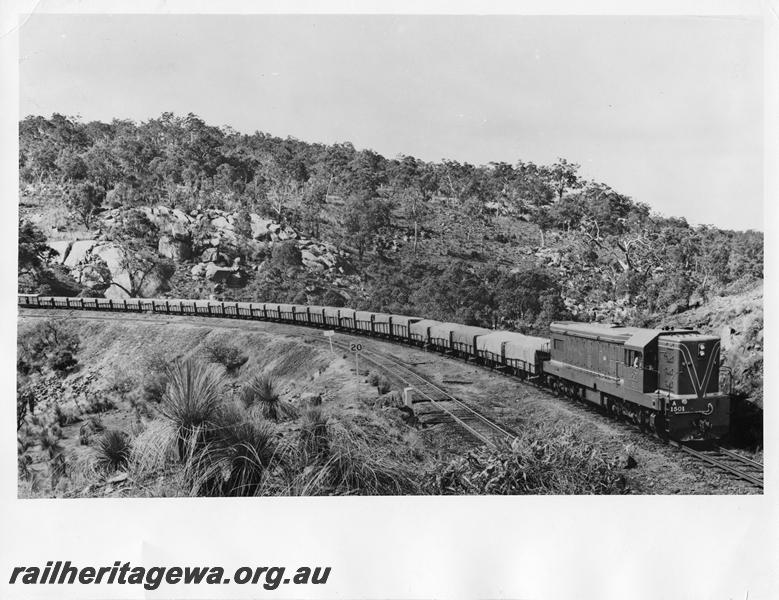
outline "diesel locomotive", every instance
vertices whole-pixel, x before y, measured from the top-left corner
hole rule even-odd
[[[729,395],[719,390],[720,340],[689,329],[649,329],[592,323],[556,322],[550,325],[551,339],[414,317],[341,308],[277,303],[256,303],[138,298],[119,300],[99,298],[47,297],[19,294],[18,305],[24,307],[191,315],[280,322],[330,329],[415,345],[468,360],[550,388],[555,392],[595,404],[616,416],[633,421],[641,428],[675,440],[720,439],[728,433],[730,421]]]

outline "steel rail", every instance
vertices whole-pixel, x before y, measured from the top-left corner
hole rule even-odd
[[[720,469],[730,473],[762,489],[763,489],[763,480],[751,474],[738,469],[724,462],[688,446],[682,443],[670,441],[670,444],[686,453],[690,454],[696,458]]]
[[[280,321],[272,318],[249,318],[245,316],[228,314],[166,313],[144,309],[136,310],[126,310],[117,304],[111,308],[104,307],[19,304],[18,310],[30,309],[33,314],[39,310],[54,310],[70,312],[74,316],[83,311],[96,313],[120,312],[128,315],[135,316],[135,320],[149,322],[158,321],[159,317],[175,317],[186,320],[194,319],[198,321],[204,317],[209,317],[232,321],[236,319],[247,321],[267,322],[301,326],[315,329],[332,328],[324,324],[318,325],[308,323]],[[402,369],[446,397],[445,402],[453,402],[475,416],[494,430],[511,439],[515,436],[423,377],[395,359],[384,356],[384,361],[391,361],[396,369]],[[711,465],[719,468],[763,489],[763,481],[759,478],[693,449],[681,443],[669,440],[669,444]],[[494,447],[494,443],[487,437],[473,428],[460,417],[441,405],[442,400],[436,400],[428,394],[418,390],[437,408],[449,416],[480,441]],[[756,468],[763,469],[762,464],[720,447],[721,453]],[[537,384],[529,379],[523,382],[551,395],[549,390]],[[588,412],[595,412],[595,408],[575,401],[573,405],[584,408]],[[352,331],[345,335],[367,336],[367,332]],[[375,359],[365,358],[381,368],[387,369],[386,365],[382,365]],[[413,387],[413,382],[395,373],[400,380]],[[95,316],[90,318],[110,319],[109,315]],[[223,327],[241,328],[239,326],[225,323]],[[156,318],[143,318],[149,314],[154,314]],[[492,371],[505,375],[510,375],[500,370]],[[621,423],[613,418],[608,420]],[[402,339],[394,343],[403,343]]]
[[[446,401],[453,402],[481,421],[486,425],[509,439],[513,439],[517,436],[506,429],[499,424],[493,421],[461,400],[451,394],[428,379],[422,376],[394,357],[385,354],[370,348],[369,352],[380,356],[386,360],[390,361],[397,369],[402,369],[434,390],[448,399]]]
[[[747,465],[749,465],[762,470],[764,467],[763,463],[750,459],[730,450],[720,446],[716,448],[721,452]]]
[[[489,419],[422,376],[412,370],[394,358],[372,349],[363,349],[359,351],[362,357],[376,366],[394,376],[407,385],[412,387],[429,401],[435,408],[448,415],[458,424],[483,443],[493,448],[497,447],[493,440],[488,436],[476,429],[462,417],[442,404],[444,402],[452,402],[469,413],[469,415],[477,417],[479,421],[491,429],[511,439],[515,437],[498,424]],[[418,381],[432,389],[444,398],[435,398],[433,394],[420,388]],[[333,344],[346,351],[350,351],[349,345],[335,340]]]

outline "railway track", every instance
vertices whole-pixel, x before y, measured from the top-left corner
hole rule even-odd
[[[749,483],[762,490],[763,486],[763,464],[740,455],[732,451],[717,445],[701,449],[692,448],[689,444],[670,442],[670,444],[685,453],[694,457],[707,465],[718,469]]]
[[[439,417],[426,420],[428,424],[451,422],[459,426],[478,441],[494,448],[497,440],[510,440],[516,437],[516,433],[496,422],[416,372],[392,355],[369,348],[361,348],[360,357],[393,376],[408,387],[412,387],[424,402],[430,403]],[[137,322],[169,323],[173,320],[167,315],[148,315],[144,313],[127,313],[122,316]],[[177,322],[200,324],[203,317],[188,315],[172,315]],[[224,319],[225,323],[220,325],[225,328],[244,329],[245,323]],[[64,310],[58,309],[58,313],[64,313],[73,318],[84,318],[84,313],[77,310]],[[114,314],[89,314],[88,319],[111,320],[115,318]],[[24,312],[29,316],[45,318],[49,315],[39,309]],[[342,341],[333,341],[333,345],[347,352],[351,351],[349,344]],[[429,414],[426,410],[421,414]]]
[[[360,353],[362,358],[391,375],[407,386],[413,387],[422,400],[432,406],[439,416],[428,420],[431,424],[447,422],[455,423],[475,440],[494,448],[498,440],[512,440],[517,435],[504,425],[499,424],[416,372],[393,355],[370,348],[363,348]],[[706,466],[748,483],[758,489],[763,490],[763,465],[720,446],[695,449],[688,444],[670,441],[669,445]],[[122,316],[138,321],[159,323],[161,319],[166,324],[175,320],[162,315],[148,315],[144,313],[128,313]],[[177,322],[202,323],[202,317],[193,315],[171,315]],[[579,402],[574,401],[566,403],[590,413],[596,412],[603,416],[602,411]],[[240,324],[228,319],[218,319],[225,322],[219,325],[226,328],[245,329],[246,321]],[[83,315],[83,311],[57,309],[58,314],[66,313],[77,319]],[[116,317],[112,314],[93,314],[88,318],[111,320]],[[638,431],[637,426],[607,417],[609,421]],[[45,317],[46,313],[38,309],[23,312],[29,316]],[[334,345],[347,352],[351,351],[348,343],[333,340]],[[555,394],[531,381],[525,383],[558,398]],[[419,410],[418,414],[429,414],[433,413]]]
[[[430,419],[425,422],[432,424],[450,421],[455,423],[480,442],[494,448],[497,440],[510,440],[516,438],[516,433],[488,417],[413,370],[399,359],[387,353],[363,347],[359,352],[362,359],[372,364],[400,381],[408,387],[413,387],[416,394],[422,397],[421,402],[428,402],[443,419]],[[352,350],[350,344],[335,340],[332,344],[348,352]],[[420,414],[430,414],[425,411]]]

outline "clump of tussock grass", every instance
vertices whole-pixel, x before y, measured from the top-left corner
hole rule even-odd
[[[49,469],[51,489],[55,489],[59,481],[66,473],[67,466],[64,455],[64,447],[60,444],[61,430],[56,423],[50,427],[42,431],[39,437],[41,448],[49,455]]]
[[[134,473],[141,477],[159,470],[176,460],[177,454],[178,431],[174,423],[165,419],[160,419],[148,423],[143,430],[132,439],[130,451],[130,466]]]
[[[81,421],[81,414],[76,408],[69,408],[63,409],[59,404],[55,404],[54,409],[54,417],[60,426],[61,428]]]
[[[289,342],[274,347],[274,352],[277,358],[264,367],[280,377],[291,376],[297,377],[301,372],[317,367],[322,364],[317,350],[312,346],[306,345],[302,345],[296,342]]]
[[[17,466],[18,478],[21,480],[30,480],[34,474],[30,468],[33,460],[31,456],[25,453],[19,453],[17,459]]]
[[[95,455],[95,465],[100,469],[106,472],[112,472],[127,467],[129,461],[131,446],[129,434],[113,428],[102,433],[95,441],[94,447]]]
[[[106,429],[102,422],[98,417],[92,416],[85,421],[81,426],[79,430],[79,441],[81,445],[90,445],[95,435],[101,433]]]
[[[168,371],[168,382],[160,409],[161,415],[175,425],[178,439],[179,454],[182,458],[186,455],[187,445],[192,443],[196,445],[203,440],[206,431],[214,425],[217,414],[222,402],[223,379],[213,366],[188,360],[174,365]]]
[[[626,493],[625,479],[610,461],[606,460],[597,447],[583,439],[571,429],[556,427],[541,427],[524,432],[510,443],[500,443],[497,448],[482,448],[444,464],[427,474],[425,487],[428,492],[436,494],[483,494],[502,495],[539,494],[617,494]]]
[[[61,437],[61,429],[56,425],[41,430],[38,435],[38,439],[42,450],[48,453],[50,459],[58,454],[62,453],[63,449],[59,441]]]
[[[267,374],[259,374],[254,377],[241,388],[240,400],[246,410],[250,412],[257,411],[265,419],[277,422],[298,417],[298,412],[295,406],[281,399],[277,390],[278,386],[277,380],[272,376]]]
[[[220,413],[217,426],[210,431],[203,446],[190,454],[186,462],[184,476],[189,485],[191,495],[203,496],[252,496],[257,494],[266,478],[269,469],[277,457],[279,446],[274,427],[268,422],[247,421],[245,413],[234,407],[225,407]]]
[[[299,448],[302,456],[306,458],[306,462],[312,462],[328,454],[330,444],[327,418],[323,410],[318,406],[314,406],[307,409],[303,414],[300,426],[299,441]]]
[[[98,484],[103,480],[105,472],[99,465],[93,452],[76,457],[71,463],[69,471],[69,477],[71,486],[76,489],[85,489],[87,492],[91,486]]]
[[[415,476],[406,466],[377,444],[373,443],[358,431],[351,431],[334,419],[326,420],[322,414],[308,414],[301,427],[297,471],[290,479],[286,493],[293,495],[394,495],[419,493],[420,489]]]

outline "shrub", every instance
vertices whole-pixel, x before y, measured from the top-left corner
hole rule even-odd
[[[143,401],[148,402],[161,403],[166,390],[168,381],[167,377],[164,373],[150,372],[144,378],[141,387],[140,394]]]
[[[89,398],[83,412],[91,414],[102,413],[114,409],[116,405],[113,400],[101,394],[96,394]]]
[[[118,369],[110,374],[108,378],[106,390],[122,399],[135,389],[137,384],[135,378],[122,369]]]
[[[31,387],[20,382],[17,382],[17,399],[16,403],[17,409],[17,431],[21,428],[28,413],[33,414],[36,402],[36,397]]]
[[[59,442],[60,437],[58,436],[56,431],[51,428],[47,428],[39,431],[39,440],[42,450],[48,453],[49,457],[52,458],[63,452],[63,448]]]
[[[245,422],[245,415],[239,411],[228,409],[220,413],[218,426],[209,432],[207,441],[200,450],[191,456],[187,463],[185,471],[192,495],[209,496],[251,496],[256,494],[262,484],[266,471],[272,463],[277,451],[277,445],[273,428],[268,423]]]
[[[259,374],[242,387],[240,399],[246,409],[251,410],[258,409],[263,418],[276,422],[297,416],[297,411],[294,406],[281,400],[276,390],[277,386],[275,378],[265,374]]]
[[[55,418],[60,427],[63,427],[81,421],[81,417],[77,410],[73,408],[63,409],[57,404],[55,404],[54,411]]]
[[[625,481],[618,469],[602,457],[597,447],[581,439],[569,429],[539,428],[533,431],[525,432],[511,443],[502,443],[496,448],[482,448],[455,459],[428,474],[425,486],[430,493],[445,494],[604,494],[625,493]]]
[[[297,267],[302,265],[302,254],[295,241],[289,240],[274,245],[272,252],[271,262],[273,266],[283,270],[290,267]]]
[[[324,305],[334,307],[341,307],[345,306],[345,299],[341,294],[334,290],[328,290],[325,294],[322,301]]]
[[[383,395],[387,393],[391,390],[391,385],[387,378],[375,372],[370,372],[368,379],[369,384],[377,387],[379,394]]]
[[[48,360],[48,364],[51,369],[60,375],[64,375],[74,370],[78,362],[77,360],[69,350],[59,349],[52,353]]]
[[[217,341],[206,345],[204,350],[209,361],[221,364],[229,372],[235,371],[248,361],[248,357],[242,354],[238,348],[223,342]]]
[[[391,389],[391,384],[386,378],[382,376],[376,385],[379,393],[381,395],[387,394]]]
[[[308,432],[301,431],[301,445],[300,460],[302,464],[289,486],[287,493],[305,495],[381,495],[414,494],[420,491],[415,474],[385,451],[360,435],[347,430],[337,422],[326,423],[324,431],[321,415],[312,414],[309,418]],[[319,439],[313,434],[319,427]],[[311,445],[307,449],[303,444]]]
[[[159,349],[155,350],[153,349],[146,352],[142,360],[142,367],[144,371],[152,373],[166,373],[171,363],[168,354],[162,350]]]
[[[168,371],[168,382],[161,406],[161,414],[174,424],[177,432],[180,457],[184,458],[186,443],[197,445],[201,441],[206,429],[212,426],[221,403],[222,379],[216,370],[209,365],[188,360],[181,363],[177,363]]]
[[[96,463],[99,468],[107,472],[112,472],[127,466],[130,455],[130,438],[125,432],[115,429],[111,429],[106,431],[97,438],[95,445],[96,459]]]
[[[37,324],[21,338],[18,347],[18,353],[17,368],[22,372],[41,371],[44,365],[48,365],[51,369],[60,374],[66,374],[74,369],[77,363],[75,356],[80,346],[79,336],[66,325],[58,321],[47,320]]]

